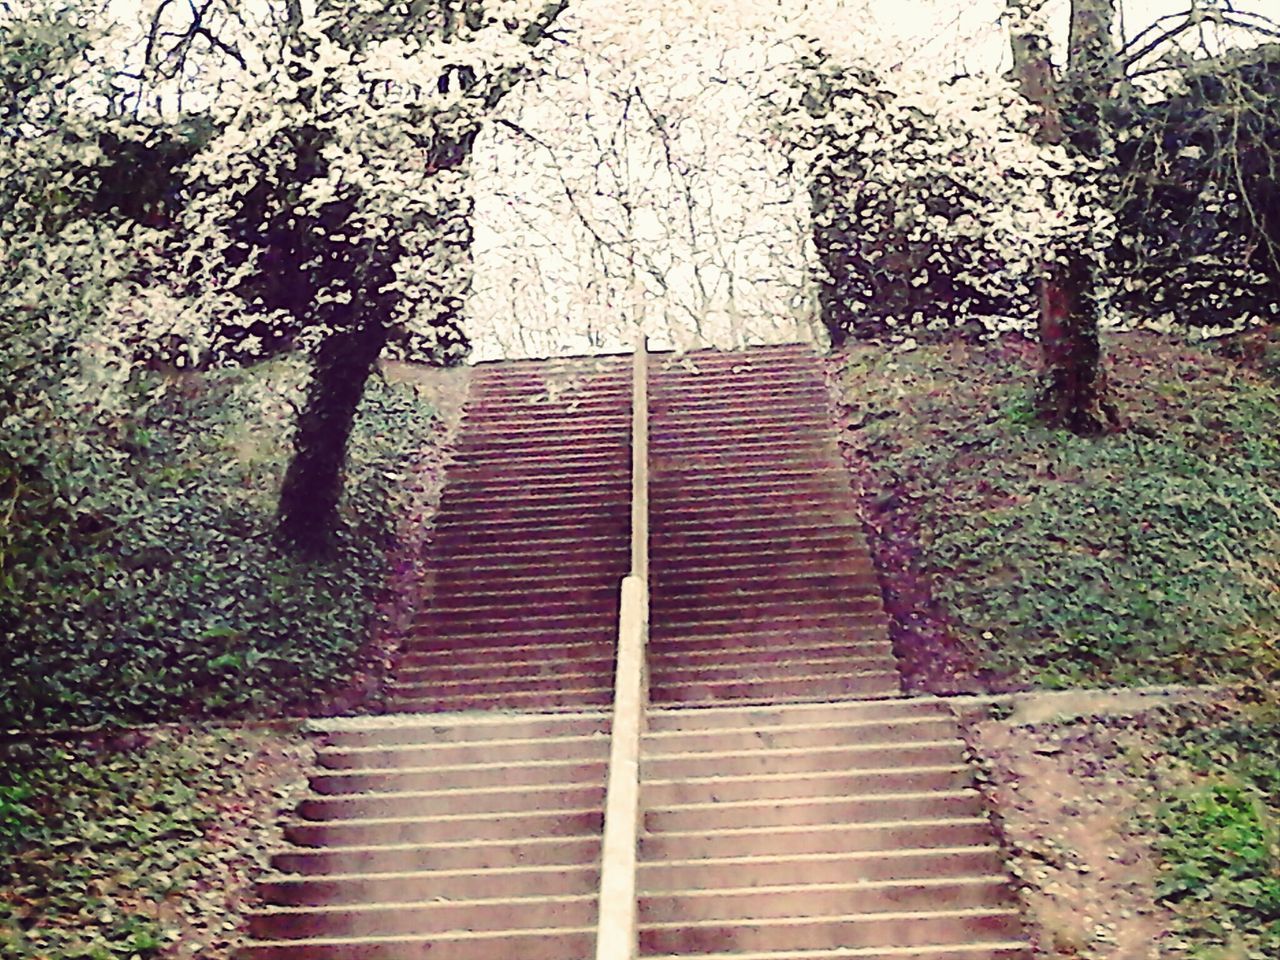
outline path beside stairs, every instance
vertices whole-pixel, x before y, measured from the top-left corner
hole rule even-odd
[[[810,348],[799,345],[649,359],[651,458],[650,715],[643,746],[639,916],[641,956],[660,960],[1024,960],[1029,957],[1007,873],[946,703],[902,698],[877,583],[830,427],[820,363]],[[428,602],[394,672],[391,717],[335,722],[318,747],[318,767],[260,890],[244,960],[589,960],[593,957],[619,583],[629,567],[631,358],[486,364],[477,368],[462,435],[437,514]]]

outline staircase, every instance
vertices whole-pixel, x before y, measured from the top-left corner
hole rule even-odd
[[[333,721],[322,738],[310,787],[259,891],[265,905],[252,915],[244,960],[676,960],[1027,960],[1029,955],[1000,853],[945,701],[902,699],[876,580],[829,426],[821,368],[809,347],[786,346],[647,359],[649,555],[639,574],[632,550],[632,358],[506,363],[477,367],[463,433],[437,516],[428,604],[394,672],[390,716]],[[639,863],[627,868],[636,892],[618,900],[618,860],[601,844],[605,818],[621,824],[614,791],[627,736],[625,684],[642,684],[641,676],[615,676],[620,634],[618,585],[630,566],[632,583],[649,571],[648,710],[641,714]],[[635,920],[630,949],[605,957],[605,933]]]

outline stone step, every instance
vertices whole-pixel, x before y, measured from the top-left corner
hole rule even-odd
[[[470,932],[583,927],[595,922],[597,903],[594,895],[536,897],[507,900],[488,899],[452,902],[391,902],[371,904],[346,904],[301,908],[268,908],[248,912],[249,936],[261,939],[286,939],[423,935],[446,935],[462,930]]]
[[[922,820],[860,824],[807,825],[792,827],[748,827],[715,831],[675,831],[646,835],[640,841],[645,860],[651,862],[743,856],[783,856],[826,853],[879,852],[896,850],[981,845],[991,842],[991,825],[984,816],[949,820],[930,818]]]
[[[447,646],[436,649],[418,649],[401,654],[399,668],[407,671],[454,666],[462,667],[490,665],[497,667],[509,662],[515,663],[565,660],[596,660],[614,657],[616,649],[616,638],[570,642],[536,642],[525,645],[518,644],[457,648]]]
[[[258,894],[265,902],[283,906],[293,906],[427,900],[440,896],[463,899],[479,899],[487,897],[571,896],[597,894],[600,872],[595,865],[555,865],[471,871],[414,871],[270,877],[258,883]]]
[[[713,889],[723,887],[765,886],[806,882],[827,883],[920,879],[981,874],[999,875],[1004,867],[999,848],[992,844],[959,847],[862,853],[832,853],[671,861],[641,864],[638,876],[641,889],[646,892]]]
[[[835,823],[868,823],[909,819],[977,817],[983,813],[981,796],[973,788],[945,791],[929,791],[913,793],[887,793],[851,798],[836,797],[750,798],[743,800],[722,800],[665,807],[647,807],[644,816],[645,828],[655,833],[728,829],[740,826],[772,826],[821,825]]]
[[[329,722],[322,725],[321,733],[323,748],[335,749],[430,744],[454,744],[481,745],[524,738],[539,740],[553,738],[606,736],[610,728],[610,716],[606,711],[567,716],[548,716],[537,713],[511,716],[409,717],[361,718],[354,722]]]
[[[587,672],[575,669],[568,673],[547,675],[542,673],[521,677],[416,681],[399,677],[389,686],[396,696],[417,698],[433,696],[452,697],[478,695],[495,696],[541,689],[587,690],[611,686],[613,677],[612,670],[608,669]]]
[[[594,707],[602,708],[612,704],[612,688],[567,690],[554,689],[512,692],[489,696],[423,697],[393,694],[390,700],[391,709],[399,712],[414,713],[480,711],[503,711],[554,710],[573,711]]]
[[[961,944],[927,945],[898,948],[875,947],[869,948],[846,948],[811,950],[773,950],[758,952],[698,953],[698,960],[1032,960],[1032,951],[1025,941],[984,941]],[[667,954],[646,954],[643,960],[684,960],[690,955],[683,953],[677,955]]]
[[[647,893],[639,898],[639,916],[642,924],[723,920],[751,923],[761,919],[813,917],[816,923],[823,917],[850,913],[869,914],[936,909],[940,904],[951,910],[1011,907],[1011,896],[1006,877],[999,875],[936,878],[915,878],[906,880],[809,882],[785,885],[687,889],[665,893]]]
[[[369,846],[403,844],[456,843],[497,840],[509,843],[542,838],[598,836],[602,828],[603,814],[601,809],[554,809],[538,815],[522,814],[507,816],[481,814],[472,816],[440,817],[424,820],[412,817],[375,816],[318,822],[294,821],[284,824],[285,838],[296,845],[314,847]],[[359,809],[353,801],[344,805],[343,809]],[[336,808],[336,801],[323,801]]]
[[[436,870],[477,872],[521,866],[571,867],[598,863],[601,839],[597,833],[571,837],[553,836],[519,840],[473,841],[449,843],[381,843],[366,845],[321,845],[314,849],[292,849],[275,853],[271,859],[273,869],[283,873],[303,875],[324,875],[338,873],[370,873]]]
[[[679,671],[735,669],[750,670],[757,666],[767,670],[776,663],[786,669],[794,669],[797,663],[839,661],[865,668],[870,660],[887,664],[890,669],[897,668],[889,645],[883,642],[852,643],[846,639],[836,639],[825,645],[805,645],[789,644],[781,648],[762,644],[753,647],[731,648],[707,647],[689,651],[667,646],[649,645],[649,660],[651,669],[666,671]]]
[[[475,764],[485,765],[526,761],[533,757],[539,762],[594,760],[608,755],[609,738],[606,732],[598,731],[583,735],[539,738],[535,740],[526,738],[412,743],[352,746],[323,746],[316,750],[317,763],[326,770],[366,770],[420,767],[459,767]]]
[[[825,676],[749,679],[710,683],[664,684],[660,675],[652,681],[653,701],[660,705],[710,706],[731,702],[746,704],[765,704],[781,700],[822,703],[843,699],[889,698],[900,695],[900,679],[896,673],[862,673],[845,677]]]
[[[889,765],[900,767],[950,765],[963,755],[963,741],[956,739],[914,741],[910,743],[858,743],[808,748],[802,753],[787,747],[758,747],[738,752],[723,751],[714,758],[714,772],[720,776],[744,776],[754,774],[815,772],[842,770],[882,769]],[[652,741],[645,740],[645,777],[657,779],[671,779],[705,775],[710,761],[706,754],[695,750],[687,752],[667,752],[651,746]]]
[[[836,708],[816,711],[790,722],[744,723],[739,726],[728,726],[705,729],[698,726],[696,718],[689,718],[680,729],[647,730],[643,742],[645,749],[657,755],[700,752],[714,754],[746,752],[760,747],[802,749],[947,740],[959,743],[960,737],[955,721],[948,715],[925,714],[888,718],[853,715]]]
[[[865,769],[728,776],[682,777],[664,780],[645,778],[644,793],[646,802],[652,805],[696,803],[758,799],[795,799],[807,797],[836,797],[854,794],[873,795],[893,793],[962,789],[973,786],[972,773],[966,765],[954,764],[903,768]]]
[[[594,924],[575,928],[527,929],[513,931],[475,932],[464,931],[424,936],[387,937],[315,938],[293,941],[251,941],[240,951],[241,960],[498,960],[502,958],[518,958],[522,960],[560,960],[588,957],[594,949],[596,934]]]
[[[850,948],[929,946],[977,941],[1008,941],[1020,938],[1022,930],[1017,910],[977,908],[952,910],[921,910],[897,913],[841,914],[760,919],[746,924],[730,920],[703,920],[642,924],[640,932],[640,948],[644,954],[692,952],[702,954],[718,951],[819,950]]]
[[[611,675],[616,660],[610,655],[588,660],[572,657],[554,659],[542,657],[531,660],[503,658],[494,663],[480,664],[442,664],[424,667],[408,667],[401,664],[395,674],[397,683],[412,685],[427,685],[490,680],[512,681],[531,678],[561,677],[573,674],[590,676]]]
[[[687,664],[671,658],[656,659],[651,662],[651,671],[661,688],[712,683],[765,682],[822,676],[856,677],[871,674],[896,676],[896,663],[890,651],[886,650],[876,656],[862,657],[842,656],[818,660],[805,658],[793,659],[762,659],[754,661],[710,664]]]
[[[729,706],[717,708],[683,709],[653,709],[648,714],[647,732],[652,733],[677,731],[738,729],[765,724],[785,726],[821,723],[828,720],[839,723],[892,721],[903,718],[928,716],[954,718],[946,701],[932,698],[900,698],[895,700],[853,702],[819,705],[782,703],[766,706]]]

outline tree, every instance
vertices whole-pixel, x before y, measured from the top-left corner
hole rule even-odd
[[[1038,138],[1046,144],[1068,144],[1075,153],[1095,162],[1102,161],[1109,137],[1104,112],[1120,79],[1113,38],[1115,10],[1113,0],[1072,0],[1068,62],[1064,79],[1056,78],[1045,33],[1033,24],[1031,5],[1021,0],[1010,0],[1011,38],[1015,76],[1025,97],[1039,108]],[[1082,435],[1097,434],[1120,424],[1119,413],[1109,398],[1099,336],[1097,265],[1089,250],[1073,245],[1046,251],[1039,278],[1039,335],[1043,353],[1043,368],[1038,407],[1044,421]]]
[[[223,329],[236,329],[234,316],[247,310],[254,319],[236,335],[240,352],[254,353],[272,342],[292,342],[310,351],[313,373],[297,423],[294,453],[281,489],[277,525],[282,542],[309,555],[325,552],[337,522],[346,444],[366,380],[394,336],[437,362],[456,362],[466,348],[459,317],[468,286],[471,234],[467,163],[483,120],[531,69],[529,51],[544,39],[568,0],[538,4],[525,15],[504,6],[501,19],[476,0],[435,4],[366,0],[353,6],[322,0],[309,13],[299,0],[286,0],[269,18],[256,55],[232,35],[214,33],[208,25],[214,2],[190,9],[189,20],[177,27],[164,21],[174,8],[161,1],[151,24],[148,63],[170,80],[188,76],[196,40],[243,72],[222,95],[220,132],[191,164],[184,224],[190,238],[185,258],[204,310],[222,318]]]

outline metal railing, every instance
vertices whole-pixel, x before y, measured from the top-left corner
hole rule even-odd
[[[641,335],[636,344],[633,368],[631,570],[622,581],[610,753],[606,791],[597,936],[596,960],[635,960],[638,954],[637,883],[638,845],[641,823],[640,784],[640,757],[648,694],[647,646],[649,623],[648,550],[648,440],[647,341]]]

